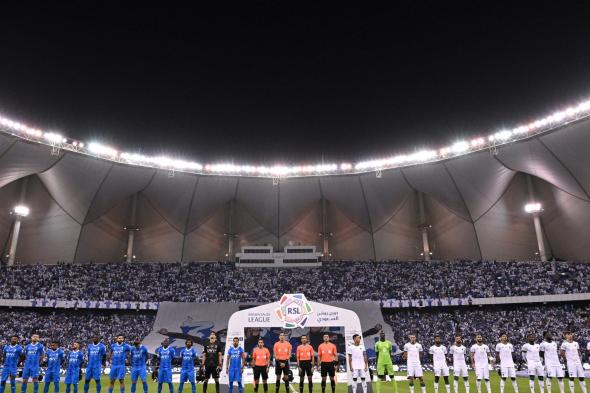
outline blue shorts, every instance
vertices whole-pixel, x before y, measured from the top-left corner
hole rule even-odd
[[[234,369],[230,368],[229,371],[228,375],[229,377],[229,381],[234,382],[232,381],[241,382],[242,378],[242,373],[240,368],[238,369]]]
[[[78,384],[79,380],[80,370],[78,369],[68,369],[66,370],[65,379],[65,383],[68,384]]]
[[[1,378],[0,380],[3,382],[7,381],[10,375],[11,376],[16,377],[17,373],[17,369],[15,368],[11,368],[3,367],[2,372]]]
[[[158,374],[158,383],[172,383],[172,369],[164,369],[160,368]]]
[[[22,377],[25,382],[30,378],[38,378],[38,377],[40,373],[40,368],[38,367],[25,367],[23,371],[23,373]]]
[[[194,383],[195,381],[195,374],[194,369],[192,370],[181,370],[180,377],[180,383],[189,382]]]
[[[92,379],[99,381],[101,377],[102,371],[102,370],[100,366],[95,366],[97,367],[87,367],[86,369],[85,376],[85,380],[88,381]]]
[[[126,366],[124,365],[114,365],[116,366],[111,365],[111,369],[109,374],[110,380],[121,380],[125,378],[126,370]]]
[[[58,383],[60,382],[60,372],[58,371],[47,371],[44,378],[44,382],[49,383],[53,382]]]
[[[131,380],[132,382],[136,382],[138,378],[141,379],[142,382],[146,382],[147,374],[146,367],[144,366],[145,367],[131,368]]]

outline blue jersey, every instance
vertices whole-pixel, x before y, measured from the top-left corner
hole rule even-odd
[[[228,349],[229,363],[229,368],[232,369],[236,370],[241,369],[242,365],[242,358],[244,351],[241,347],[236,347],[232,346]]]
[[[160,361],[160,369],[172,369],[172,365],[173,357],[174,359],[176,353],[174,348],[168,347],[169,348],[159,347],[155,352]]]
[[[19,359],[23,352],[23,348],[18,344],[16,345],[5,345],[3,349],[4,367],[8,369],[16,369]]]
[[[90,344],[87,349],[88,368],[96,368],[101,366],[103,358],[106,353],[106,346],[102,343],[97,344]]]
[[[185,347],[185,348],[182,349],[180,353],[182,361],[182,370],[194,370],[194,364],[195,360],[197,357],[197,353],[196,349],[192,347],[189,349]]]
[[[126,343],[120,344],[116,343],[111,345],[111,355],[112,353],[111,362],[111,366],[125,366],[125,362],[127,357],[131,350],[131,346]]]
[[[26,358],[25,363],[25,368],[35,368],[39,367],[41,359],[45,351],[43,345],[40,343],[33,344],[31,343],[25,346],[25,354]]]
[[[83,354],[81,351],[77,350],[78,351],[73,351],[69,352],[68,357],[68,364],[67,366],[68,370],[74,371],[79,370],[83,362],[84,358]]]
[[[131,366],[135,368],[144,368],[146,365],[148,355],[148,351],[146,347],[142,345],[138,347],[133,346],[131,349]]]
[[[64,352],[61,348],[57,348],[59,349],[55,350],[50,349],[46,352],[47,358],[47,372],[55,372],[59,373],[64,357]]]

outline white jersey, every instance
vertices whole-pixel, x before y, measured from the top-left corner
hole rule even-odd
[[[490,351],[489,347],[485,344],[473,344],[470,349],[470,353],[474,353],[474,363],[475,367],[489,367],[488,355]]]
[[[404,352],[407,352],[407,364],[410,365],[419,365],[421,364],[420,359],[420,354],[423,350],[423,348],[421,344],[416,342],[417,343],[411,344],[413,343],[406,343],[404,346]]]
[[[514,351],[513,345],[510,343],[498,343],[495,348],[495,351],[499,354],[500,360],[500,367],[514,367],[514,363],[512,354]]]
[[[352,370],[365,370],[365,350],[364,346],[351,344],[352,345],[348,345],[347,354],[351,356]]]
[[[541,362],[540,353],[540,345],[536,343],[532,344],[527,343],[522,346],[521,351],[525,353],[526,360],[528,365],[530,365]]]
[[[429,352],[433,357],[433,366],[436,368],[442,367],[446,367],[447,365],[446,360],[447,348],[443,345],[438,346],[434,345],[429,348]]]
[[[454,344],[450,346],[450,353],[452,354],[453,358],[453,367],[456,368],[466,367],[466,365],[465,356],[467,351],[466,347],[462,345],[458,346]]]
[[[558,344],[554,341],[549,342],[544,340],[540,345],[540,351],[544,353],[545,367],[561,367],[561,364],[559,360],[558,351]]]
[[[575,341],[570,342],[564,341],[561,345],[560,349],[564,351],[565,353],[566,360],[568,364],[582,364],[579,355],[579,344]]]

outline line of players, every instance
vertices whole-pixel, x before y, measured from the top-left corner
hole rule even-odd
[[[84,393],[88,393],[91,381],[95,381],[97,393],[101,392],[101,377],[103,369],[108,363],[110,367],[109,376],[110,380],[109,393],[113,393],[116,380],[120,385],[120,393],[125,393],[124,380],[128,363],[131,367],[131,392],[135,393],[138,380],[142,382],[144,392],[148,393],[147,376],[148,351],[138,338],[130,345],[125,343],[122,335],[118,335],[116,343],[112,344],[108,350],[98,337],[94,337],[84,353],[80,349],[79,342],[73,342],[70,350],[67,354],[59,347],[57,342],[51,342],[47,351],[39,340],[39,336],[34,333],[30,343],[23,347],[19,345],[17,336],[12,336],[9,344],[4,346],[1,353],[3,367],[0,382],[0,393],[4,393],[7,381],[10,380],[11,393],[16,393],[16,378],[19,364],[24,361],[22,379],[22,393],[26,392],[29,380],[32,380],[34,393],[38,393],[41,371],[41,365],[44,361],[47,366],[43,380],[44,384],[44,393],[48,393],[51,384],[54,384],[55,393],[60,393],[60,370],[64,365],[66,370],[65,381],[67,393],[73,388],[73,393],[78,393],[78,384],[82,376],[82,367],[86,365],[84,385]],[[219,393],[218,371],[221,367],[223,355],[222,347],[217,343],[215,334],[212,333],[204,350],[200,365],[206,378],[203,382],[203,393],[207,392],[207,380],[213,375],[216,383],[216,392]],[[169,384],[170,393],[173,393],[172,378],[173,359],[177,359],[175,349],[170,346],[167,338],[156,351],[154,359],[157,364],[158,393],[161,393],[163,383]],[[193,348],[193,342],[189,339],[180,353],[181,379],[178,392],[182,393],[184,382],[192,382],[192,392],[196,393],[194,369],[198,362],[196,349]]]
[[[531,393],[535,391],[535,378],[537,378],[541,393],[547,388],[547,393],[551,392],[552,380],[557,379],[559,386],[560,393],[564,393],[564,378],[565,374],[562,364],[564,359],[568,373],[570,393],[574,393],[574,382],[577,377],[582,393],[587,393],[580,353],[580,346],[573,338],[573,332],[564,332],[564,340],[559,347],[550,332],[545,332],[543,341],[537,344],[535,334],[528,334],[527,341],[521,348],[526,363],[529,376],[529,385]],[[495,347],[495,359],[491,354],[489,346],[484,343],[482,335],[476,335],[474,344],[469,348],[469,358],[471,366],[475,371],[476,376],[478,393],[482,392],[481,383],[485,384],[487,392],[492,393],[489,374],[490,365],[499,364],[500,368],[500,392],[504,393],[506,380],[510,378],[515,393],[519,393],[516,378],[516,370],[513,358],[514,346],[510,343],[507,333],[501,333],[499,342]],[[467,349],[462,343],[462,335],[455,335],[455,341],[448,350],[443,344],[440,336],[434,336],[434,344],[429,349],[435,374],[434,385],[435,393],[438,393],[440,376],[444,379],[446,393],[450,393],[449,370],[447,363],[447,356],[452,355],[454,381],[454,392],[459,393],[459,378],[463,379],[466,393],[469,392],[468,370],[466,361]],[[420,354],[423,350],[422,345],[416,341],[416,335],[409,335],[409,342],[404,345],[403,357],[407,362],[407,372],[411,393],[414,393],[414,379],[420,380],[422,393],[427,393],[423,377],[423,372],[420,360]],[[590,351],[590,342],[587,347]]]

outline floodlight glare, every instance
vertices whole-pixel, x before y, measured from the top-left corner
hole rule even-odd
[[[13,210],[13,214],[17,215],[18,216],[25,217],[29,215],[30,211],[30,210],[27,206],[21,205],[16,205]]]
[[[541,203],[535,202],[533,203],[527,203],[524,208],[525,212],[530,213],[537,213],[542,211],[542,207]]]

